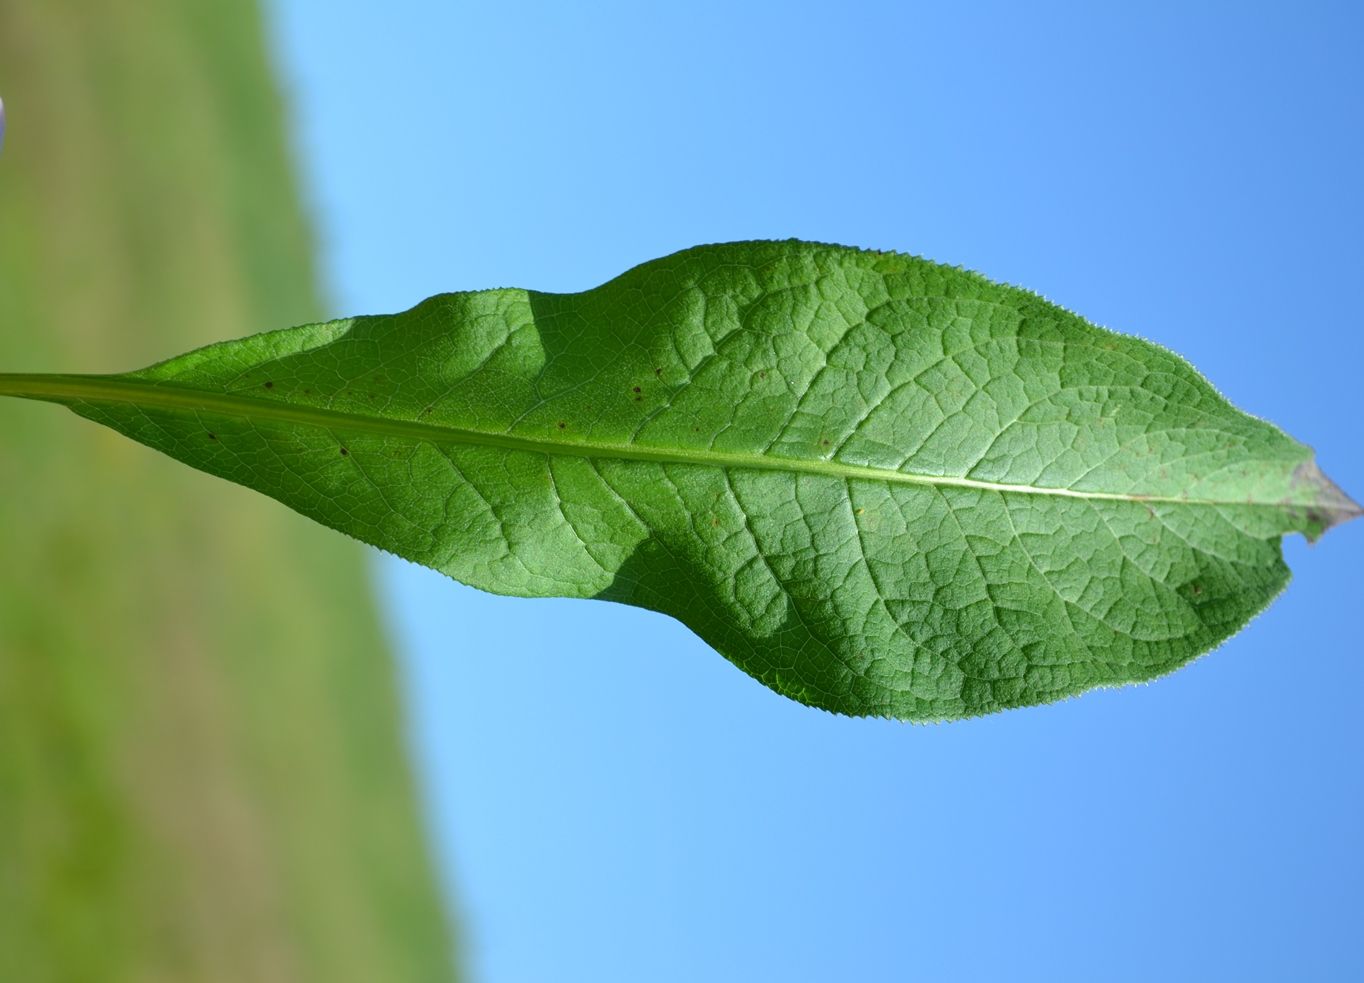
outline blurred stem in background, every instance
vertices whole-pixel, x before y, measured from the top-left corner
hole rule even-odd
[[[392,663],[378,628],[358,547],[267,500],[193,472],[52,407],[17,404],[0,409],[0,977],[7,980],[441,980],[451,978],[449,931],[435,888],[403,741]],[[118,371],[218,339],[314,319],[320,314],[308,231],[302,221],[258,11],[240,0],[149,0],[115,5],[64,0],[0,0],[0,86],[9,120],[0,162],[0,365],[6,370]]]

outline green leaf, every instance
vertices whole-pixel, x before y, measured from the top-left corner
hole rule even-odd
[[[643,265],[596,289],[566,296],[510,289],[436,296],[403,313],[309,325],[212,346],[135,373],[115,376],[0,376],[0,393],[55,401],[195,467],[257,489],[325,524],[482,589],[504,594],[603,598],[651,608],[680,619],[737,665],[778,692],[833,711],[921,720],[956,718],[1058,699],[1093,687],[1149,679],[1176,668],[1235,633],[1287,584],[1279,540],[1291,531],[1313,538],[1361,510],[1317,470],[1310,449],[1233,407],[1184,361],[1152,344],[1102,330],[1030,293],[917,258],[796,242],[703,246]]]

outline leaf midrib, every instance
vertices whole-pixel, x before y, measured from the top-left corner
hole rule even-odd
[[[954,487],[1014,494],[1153,504],[1216,506],[1271,506],[1277,508],[1311,503],[1229,501],[1093,491],[991,482],[961,477],[919,474],[825,460],[811,460],[730,452],[569,441],[552,441],[409,420],[385,418],[234,393],[213,392],[166,382],[152,382],[116,376],[0,373],[0,395],[59,402],[122,403],[139,406],[293,423],[330,430],[334,428],[433,443],[451,443],[598,460],[607,459],[712,467],[729,470],[762,470],[935,487]]]

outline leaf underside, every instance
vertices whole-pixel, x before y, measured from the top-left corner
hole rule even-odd
[[[799,242],[755,242],[700,247],[642,265],[598,288],[571,295],[506,289],[436,296],[401,314],[343,319],[226,342],[123,376],[0,376],[0,393],[51,400],[200,469],[256,489],[329,526],[480,588],[502,594],[612,599],[674,615],[745,671],[780,693],[832,711],[918,720],[951,719],[1055,700],[1094,687],[1149,679],[1175,669],[1235,633],[1287,584],[1279,540],[1292,531],[1314,538],[1360,510],[1316,469],[1310,449],[1229,404],[1181,358],[1144,341],[1106,331],[1030,293],[922,259]]]

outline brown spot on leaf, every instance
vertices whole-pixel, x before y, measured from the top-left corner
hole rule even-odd
[[[557,425],[560,430],[565,429],[567,425],[565,421],[559,421]]]
[[[210,441],[217,441],[216,434],[210,432],[206,435]]]
[[[263,385],[268,390],[274,388],[274,381],[265,381]]]
[[[1364,509],[1321,472],[1313,458],[1298,464],[1292,474],[1290,480],[1292,503],[1285,500],[1284,504],[1304,505],[1307,520],[1320,528],[1307,536],[1313,542],[1320,534],[1341,523],[1364,515]]]
[[[349,456],[349,450],[345,447],[341,447],[339,452],[341,456]]]

